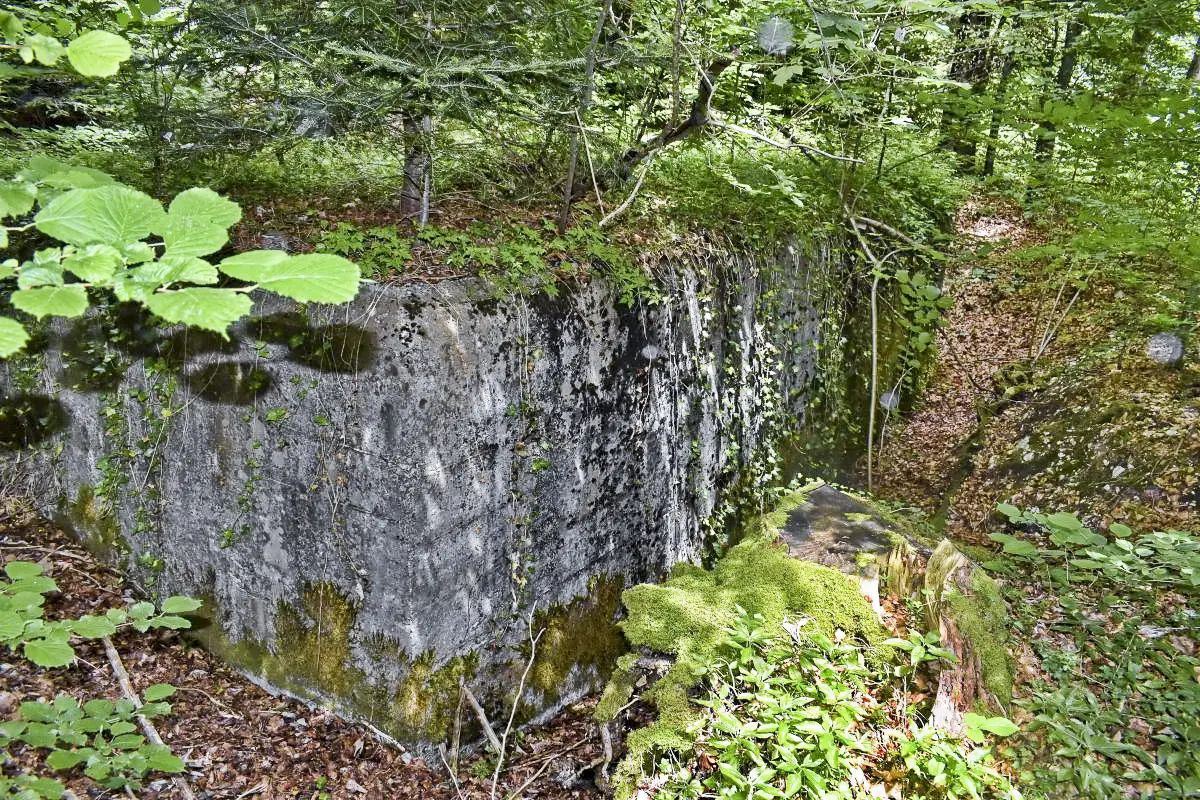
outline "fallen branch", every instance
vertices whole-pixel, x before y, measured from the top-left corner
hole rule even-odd
[[[103,642],[110,665],[125,698],[131,702],[136,709],[141,709],[143,704],[134,690],[128,673],[110,637],[103,637]],[[154,725],[146,716],[138,713],[137,718],[146,737],[152,744],[165,748],[166,746]],[[195,795],[187,779],[182,776],[176,776],[172,780],[180,794],[187,800],[195,800]]]
[[[486,713],[471,691],[460,678],[460,688],[467,702],[471,707],[481,725],[489,743],[495,752],[499,754],[503,752],[501,741],[496,735],[487,717]]]
[[[598,223],[598,227],[602,228],[606,227],[628,209],[636,197],[653,161],[655,153],[648,157],[641,166],[641,171],[635,184],[630,193],[624,201],[611,212],[602,218]]]
[[[809,145],[788,141],[781,142],[759,133],[753,129],[716,119],[709,119],[708,124],[714,127],[747,136],[754,139],[782,150],[796,149],[809,154],[818,155],[831,160],[860,164],[864,163],[861,159],[833,154],[819,148]]]

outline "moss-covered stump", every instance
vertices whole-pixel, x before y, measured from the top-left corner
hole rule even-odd
[[[713,659],[722,631],[736,621],[741,609],[761,616],[768,625],[778,625],[788,617],[808,617],[821,632],[832,635],[839,630],[877,649],[886,635],[871,607],[862,596],[855,580],[833,569],[790,557],[786,548],[765,532],[758,532],[733,547],[709,570],[680,564],[665,583],[636,585],[621,595],[629,616],[620,625],[634,651],[622,657],[597,709],[596,718],[604,724],[614,719],[640,686],[646,687],[639,698],[655,707],[658,716],[654,723],[629,734],[626,755],[614,774],[613,784],[617,797],[628,797],[650,759],[667,750],[690,750],[693,741],[687,730],[698,713],[688,694],[700,679],[695,667]]]
[[[1007,637],[1007,609],[994,582],[945,538],[932,550],[915,536],[915,532],[875,505],[869,497],[851,494],[817,482],[786,498],[781,510],[767,517],[767,532],[774,528],[792,556],[826,565],[858,578],[861,593],[876,602],[882,582],[890,596],[901,599],[917,596],[925,602],[927,629],[940,632],[943,644],[956,654],[958,663],[941,674],[934,723],[955,733],[962,734],[962,713],[976,707],[1006,706],[1011,696],[1012,668],[1005,644]]]
[[[932,717],[933,724],[958,735],[964,732],[963,713],[978,708],[1006,707],[1012,696],[1013,668],[1006,646],[1008,638],[1008,617],[1006,605],[995,582],[947,539],[943,539],[925,563],[909,542],[899,542],[886,559],[884,584],[890,596],[900,599],[918,596],[925,600],[925,626],[940,633],[942,645],[955,653],[956,663],[941,672]]]

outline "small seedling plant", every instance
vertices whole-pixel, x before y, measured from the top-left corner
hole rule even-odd
[[[992,763],[991,749],[982,745],[987,734],[1006,735],[1016,728],[1005,719],[973,715],[968,725],[972,741],[963,741],[925,724],[916,706],[908,704],[905,683],[923,665],[952,656],[937,644],[936,633],[892,639],[888,643],[900,657],[881,664],[881,654],[843,636],[829,637],[815,630],[809,620],[785,621],[782,630],[770,630],[759,616],[744,615],[727,633],[716,660],[704,666],[704,690],[697,702],[704,711],[691,729],[696,738],[695,753],[683,758],[666,756],[642,786],[657,798],[687,800],[715,797],[736,799],[809,797],[842,800],[870,795],[873,786],[911,798],[1020,798],[1019,794]]]
[[[46,752],[44,762],[51,770],[64,771],[77,768],[103,788],[117,790],[137,790],[148,772],[179,773],[185,766],[167,747],[150,743],[138,730],[137,716],[151,719],[169,714],[175,688],[168,684],[155,684],[143,690],[140,707],[128,698],[115,701],[102,698],[81,701],[62,693],[51,701],[38,700],[20,703],[16,718],[0,722],[0,746],[7,755],[15,745]],[[66,667],[76,659],[75,643],[81,640],[106,639],[126,628],[141,632],[162,628],[180,630],[191,626],[184,615],[200,608],[199,600],[181,596],[168,597],[157,607],[148,601],[72,619],[46,619],[44,609],[47,595],[60,589],[37,562],[13,561],[4,566],[4,579],[0,579],[0,645],[46,669]],[[66,788],[55,778],[28,775],[0,776],[0,797],[22,800],[63,797]]]

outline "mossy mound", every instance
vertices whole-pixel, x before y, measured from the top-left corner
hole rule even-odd
[[[885,632],[853,579],[835,570],[789,557],[785,548],[775,542],[768,523],[758,532],[730,549],[711,570],[680,564],[665,583],[636,585],[621,595],[629,616],[620,625],[632,647],[675,656],[675,663],[641,698],[655,705],[659,717],[653,724],[629,734],[627,755],[615,771],[614,782],[618,798],[629,795],[648,758],[666,750],[691,748],[692,740],[686,729],[697,717],[688,693],[699,682],[696,667],[714,659],[722,630],[735,622],[741,610],[761,616],[767,626],[777,626],[788,616],[810,618],[818,629],[831,636],[838,629],[863,642],[882,660],[885,656],[880,648]],[[596,717],[603,722],[613,719],[632,695],[638,652],[624,655],[597,708]]]

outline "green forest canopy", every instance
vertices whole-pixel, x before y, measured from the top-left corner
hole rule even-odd
[[[64,189],[96,190],[97,173],[65,170],[91,166],[162,200],[195,186],[210,186],[246,204],[294,199],[302,204],[373,206],[423,223],[496,209],[525,209],[563,231],[575,225],[653,220],[653,227],[724,229],[732,236],[776,239],[801,226],[854,224],[872,236],[929,240],[943,225],[973,176],[1019,194],[1033,209],[1052,208],[1099,233],[1084,243],[1090,254],[1163,252],[1190,269],[1200,258],[1192,217],[1199,197],[1197,102],[1200,91],[1200,16],[1194,0],[1176,2],[873,0],[789,3],[574,0],[256,2],[120,3],[0,3],[4,61],[0,63],[0,120],[6,140],[4,206],[12,239],[7,270],[26,292],[41,288],[43,297],[16,296],[15,308],[37,316],[82,314],[85,291],[128,300],[126,269],[141,268],[143,303],[161,318],[222,330],[247,309],[239,274],[207,264],[163,265],[171,254],[154,250],[153,271],[128,253],[114,259],[111,275],[81,287],[87,276],[30,278],[47,265],[45,230],[32,215]],[[183,308],[156,295],[184,291],[221,297],[222,307]],[[209,246],[188,249],[188,259],[229,255],[225,239],[211,231]],[[95,234],[64,241],[77,248],[134,245]],[[317,281],[349,277],[346,265],[327,260]],[[296,299],[332,300],[348,293],[316,291]],[[61,167],[38,169],[36,155],[52,155]]]

